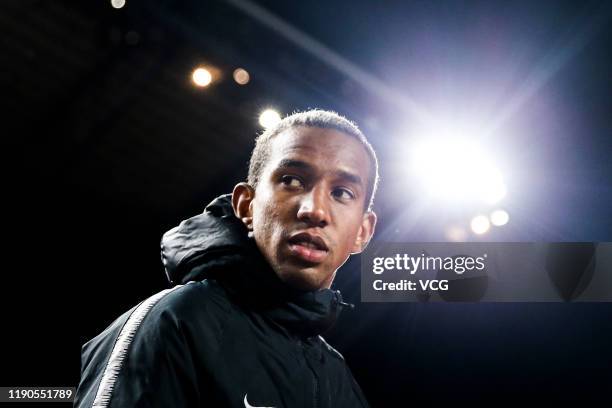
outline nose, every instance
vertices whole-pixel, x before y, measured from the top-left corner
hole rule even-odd
[[[315,187],[311,189],[308,193],[303,195],[301,200],[299,209],[297,215],[298,219],[306,223],[310,226],[317,227],[323,227],[329,224],[329,212],[327,196],[324,189]]]

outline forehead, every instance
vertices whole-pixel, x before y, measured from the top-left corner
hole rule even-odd
[[[363,144],[354,137],[337,130],[312,127],[295,127],[287,130],[275,136],[271,142],[271,153],[268,164],[271,169],[276,168],[281,161],[287,159],[298,159],[307,163],[320,172],[329,172],[346,171],[356,174],[366,183],[368,178],[369,164],[370,159]]]

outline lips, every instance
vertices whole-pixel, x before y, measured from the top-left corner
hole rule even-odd
[[[290,252],[295,256],[305,261],[313,263],[321,263],[327,255],[329,250],[324,240],[321,237],[304,232],[291,236],[288,241]]]

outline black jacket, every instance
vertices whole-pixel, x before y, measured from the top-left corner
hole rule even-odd
[[[207,206],[204,213],[185,221],[164,235],[162,242],[162,257],[169,280],[180,284],[155,295],[126,312],[99,335],[83,346],[81,378],[75,401],[77,407],[353,407],[366,407],[367,403],[341,355],[318,336],[334,323],[342,307],[340,293],[328,289],[305,293],[291,290],[279,280],[264,259],[231,208],[230,197],[226,195],[218,198]]]

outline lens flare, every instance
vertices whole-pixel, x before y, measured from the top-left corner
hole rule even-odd
[[[509,220],[509,214],[505,210],[499,209],[494,211],[490,214],[490,218],[491,222],[494,226],[502,226],[507,224]]]
[[[475,234],[481,235],[487,232],[490,228],[490,224],[489,220],[486,216],[482,215],[475,216],[472,220],[470,225],[472,230]]]
[[[241,68],[237,68],[233,73],[233,77],[236,83],[240,85],[245,85],[249,83],[250,79],[250,75],[245,69]]]

